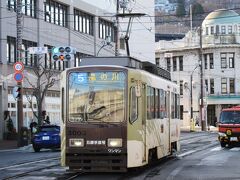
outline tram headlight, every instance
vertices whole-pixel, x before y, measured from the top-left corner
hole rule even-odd
[[[72,147],[83,147],[84,145],[84,139],[80,138],[76,139],[76,138],[72,139],[69,139],[69,146]]]
[[[122,139],[120,138],[109,138],[108,141],[108,147],[122,147]]]
[[[219,132],[218,135],[221,137],[226,137],[226,134],[224,133]]]

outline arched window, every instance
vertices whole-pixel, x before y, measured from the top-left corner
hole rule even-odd
[[[216,25],[216,34],[219,34],[219,25]]]
[[[234,26],[234,33],[237,34],[238,33],[238,29],[236,23]]]

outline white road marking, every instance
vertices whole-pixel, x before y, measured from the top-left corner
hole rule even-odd
[[[210,150],[211,151],[219,151],[223,149],[225,148],[223,148],[219,146],[220,147],[216,147]]]
[[[197,151],[198,150],[192,150],[185,152],[181,154],[177,155],[177,157],[183,157],[187,155],[191,154]]]
[[[233,147],[235,148],[231,148],[230,151],[240,151],[240,147]]]

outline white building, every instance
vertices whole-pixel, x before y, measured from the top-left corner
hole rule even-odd
[[[23,15],[22,20],[23,33],[22,34],[24,55],[22,60],[25,67],[23,74],[31,80],[35,79],[32,73],[32,68],[34,65],[34,59],[27,50],[30,47],[48,47],[49,53],[53,47],[62,46],[71,46],[76,48],[76,54],[74,60],[70,62],[54,62],[51,57],[50,53],[43,56],[42,60],[45,66],[58,74],[63,70],[68,67],[78,66],[80,63],[80,59],[86,56],[115,56],[116,26],[116,10],[116,5],[115,1],[105,0],[90,1],[84,0],[32,0],[28,1],[22,1],[22,11]],[[6,126],[6,122],[4,119],[4,113],[9,112],[14,124],[15,128],[17,127],[17,102],[13,97],[12,90],[17,84],[13,77],[14,75],[13,65],[17,60],[16,36],[17,32],[16,25],[16,0],[0,1],[1,12],[0,10],[0,141],[3,137],[3,133],[7,131]],[[145,61],[155,62],[154,40],[155,36],[154,29],[154,1],[136,0],[138,1],[130,1],[125,13],[144,12],[147,16],[135,18],[130,29],[130,38],[129,43],[131,56],[139,58]],[[60,102],[59,85],[57,82],[56,85],[48,91],[43,108],[49,116],[52,123],[56,124],[60,124]],[[31,88],[24,77],[23,84],[23,125],[29,127],[30,120],[34,118],[31,107],[36,111],[37,107],[35,102],[30,105],[25,95]],[[128,18],[120,18],[120,35],[124,35],[126,31]],[[105,46],[107,37],[110,37],[110,45]],[[126,54],[126,50],[120,50],[121,55]]]
[[[179,84],[181,94],[180,107],[182,123],[182,126],[190,126],[191,108],[191,91],[192,93],[192,100],[193,118],[195,119],[200,117],[200,104],[201,86],[202,88],[203,96],[202,123],[210,125],[214,125],[216,120],[218,120],[222,108],[240,104],[240,39],[240,17],[235,11],[221,9],[210,13],[205,19],[202,24],[202,38],[200,38],[200,28],[193,32],[187,33],[184,39],[180,40],[166,41],[161,41],[156,44],[156,63],[170,70],[172,75],[172,80]],[[199,65],[202,67],[202,82],[201,79],[201,69]],[[201,43],[200,39],[202,39],[202,49],[200,43]],[[191,84],[191,75],[193,80]]]

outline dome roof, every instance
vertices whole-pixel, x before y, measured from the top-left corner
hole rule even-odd
[[[202,25],[213,24],[229,24],[237,22],[238,23],[240,22],[240,18],[239,14],[232,10],[221,9],[217,9],[219,10],[216,10],[207,15],[207,16],[204,20],[202,24]]]

